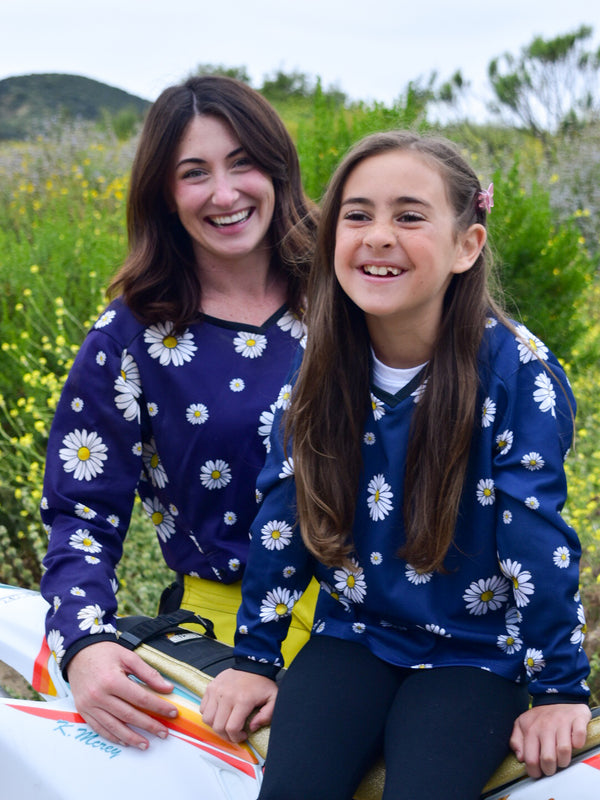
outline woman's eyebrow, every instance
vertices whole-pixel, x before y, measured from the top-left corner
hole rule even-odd
[[[176,168],[184,164],[192,163],[197,164],[203,164],[207,163],[206,160],[198,157],[188,157],[181,160],[177,163]],[[236,148],[225,156],[225,159],[230,159],[245,151],[243,146],[241,146]]]

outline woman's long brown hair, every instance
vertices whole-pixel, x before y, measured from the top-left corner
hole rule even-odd
[[[168,184],[177,147],[191,120],[199,114],[215,116],[229,125],[250,158],[274,183],[275,207],[269,233],[272,249],[272,266],[285,274],[288,286],[288,303],[298,314],[304,306],[307,273],[314,247],[316,228],[316,206],[304,195],[297,154],[289,133],[273,108],[259,93],[237,80],[219,76],[190,77],[184,84],[167,88],[154,103],[146,118],[132,168],[127,206],[129,255],[109,287],[109,295],[122,294],[126,303],[141,320],[147,323],[169,320],[180,330],[195,318],[201,306],[202,292],[190,238],[170,206]]]
[[[353,169],[363,160],[393,150],[408,150],[418,154],[441,174],[456,221],[456,235],[476,222],[485,225],[486,215],[477,202],[481,189],[477,176],[448,141],[398,131],[370,135],[349,152],[334,174],[323,200],[315,260],[309,277],[307,322],[309,333],[306,352],[294,391],[285,431],[286,447],[292,439],[298,518],[305,545],[320,561],[331,566],[346,562],[352,550],[352,530],[361,466],[362,431],[369,406],[370,346],[364,314],[341,289],[334,272],[335,233],[344,185]],[[453,277],[445,295],[441,325],[433,353],[425,372],[425,390],[414,411],[406,465],[404,492],[405,541],[399,540],[400,555],[423,572],[443,569],[443,561],[453,539],[475,421],[478,384],[477,356],[487,316],[492,312],[504,321],[504,315],[492,299],[488,287],[489,249],[486,244],[471,269]]]

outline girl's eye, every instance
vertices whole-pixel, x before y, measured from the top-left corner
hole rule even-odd
[[[190,179],[195,179],[200,178],[206,175],[205,169],[197,168],[193,168],[184,172],[181,176],[183,180]]]
[[[416,212],[410,211],[406,211],[399,215],[398,219],[402,222],[409,223],[417,222],[422,221],[423,217]]]
[[[368,215],[364,211],[358,210],[352,210],[345,213],[343,219],[351,221],[364,221],[369,219]]]
[[[234,168],[250,168],[254,166],[252,160],[247,156],[243,156],[236,159],[233,164]]]

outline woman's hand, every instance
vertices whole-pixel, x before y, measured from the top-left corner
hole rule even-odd
[[[570,764],[573,748],[583,748],[586,738],[587,725],[592,716],[587,705],[583,703],[574,704],[554,704],[537,706],[520,715],[515,722],[510,740],[510,744],[518,760],[525,763],[529,775],[534,778],[554,774],[558,768],[565,768]]]
[[[208,685],[200,707],[203,719],[210,726],[222,737],[236,743],[243,741],[248,737],[244,729],[247,718],[255,710],[259,710],[249,723],[249,728],[252,732],[270,723],[278,687],[274,681],[261,675],[228,668],[221,673]]]
[[[169,734],[164,724],[150,716],[147,712],[167,717],[176,717],[177,711],[172,704],[157,696],[154,692],[170,693],[174,686],[142,660],[140,656],[116,643],[104,641],[89,645],[77,653],[69,663],[67,668],[68,678],[78,712],[95,732],[107,739],[118,744],[135,746],[145,751],[150,741],[129,726],[135,726],[163,739]],[[145,686],[131,679],[131,674],[143,682]]]

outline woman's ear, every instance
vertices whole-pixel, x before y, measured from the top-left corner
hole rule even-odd
[[[475,223],[459,235],[457,245],[457,258],[453,273],[460,273],[465,272],[473,266],[482,250],[487,240],[487,231],[485,227],[479,223]]]

